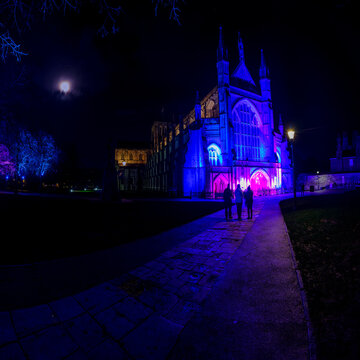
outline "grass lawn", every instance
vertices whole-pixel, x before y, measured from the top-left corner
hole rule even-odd
[[[186,223],[223,208],[222,202],[202,201],[143,201],[138,200],[127,203],[105,203],[97,200],[40,197],[5,195],[0,195],[0,215],[2,231],[2,250],[0,254],[0,264],[18,264],[51,259],[87,253],[98,250],[111,247],[143,237],[147,237]]]
[[[314,326],[317,344],[318,359],[322,360],[335,359],[343,360],[348,359],[360,359],[360,224],[360,192],[349,192],[345,194],[317,196],[300,198],[297,210],[292,209],[292,200],[281,201],[281,206],[299,266],[301,271],[310,309],[310,315]]]

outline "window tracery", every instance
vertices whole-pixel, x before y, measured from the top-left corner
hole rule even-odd
[[[217,166],[222,165],[222,157],[220,148],[215,144],[211,144],[208,148],[209,162],[211,166]]]
[[[261,137],[260,124],[256,114],[249,104],[245,103],[238,105],[234,112],[234,126],[235,142],[236,154],[238,159],[245,160],[260,161],[262,157],[260,135]]]

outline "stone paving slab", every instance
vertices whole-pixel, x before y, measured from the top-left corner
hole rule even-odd
[[[106,360],[125,360],[130,359],[128,356],[120,346],[117,342],[110,340],[106,340],[86,355],[89,360],[99,360],[97,359]]]
[[[12,317],[14,324],[15,332],[20,336],[27,335],[35,331],[43,329],[51,325],[56,324],[57,320],[50,307],[46,304],[30,308],[12,311]]]
[[[232,257],[229,264],[212,288],[211,295],[206,298],[201,307],[185,325],[168,359],[175,360],[189,359],[264,360],[308,360],[308,352],[307,329],[302,301],[290,250],[286,235],[286,229],[277,199],[268,199],[259,217],[239,248]]]
[[[126,297],[126,293],[120,289],[120,288],[109,282],[107,282],[75,295],[75,298],[85,310],[89,311],[91,314],[95,314],[125,298]]]
[[[76,344],[61,326],[57,325],[35,334],[24,338],[20,342],[22,347],[29,359],[62,359],[76,350],[78,346]]]
[[[254,203],[254,220],[225,221],[223,211],[210,215],[219,219],[215,224],[182,243],[152,260],[114,279],[72,296],[61,299],[36,307],[0,313],[0,360],[8,358],[47,359],[165,359],[173,348],[183,328],[201,309],[202,305],[224,270],[260,212],[264,201],[257,199]]]
[[[137,359],[149,359],[160,360],[165,359],[175,344],[178,336],[183,327],[182,326],[168,320],[161,316],[154,314],[143,323],[123,340],[124,346],[133,357]]]
[[[95,318],[98,322],[106,331],[110,336],[116,340],[120,339],[134,328],[135,328],[135,324],[126,319],[123,315],[117,312],[115,306],[114,306],[96,315]]]
[[[9,342],[14,341],[17,339],[11,320],[11,318],[9,312],[1,312],[0,315],[0,335],[1,333],[0,340],[0,346],[1,346]]]
[[[68,297],[55,301],[51,302],[49,305],[60,321],[66,321],[71,319],[81,314],[85,311],[83,307],[81,307],[79,303],[72,297]]]
[[[14,342],[0,348],[0,359],[3,360],[26,360],[26,358],[19,344],[15,342],[14,344]]]
[[[88,314],[84,314],[76,318],[68,321],[64,325],[66,329],[71,336],[76,342],[85,352],[88,351],[97,345],[104,341],[106,335],[101,326]]]
[[[125,317],[130,321],[136,324],[143,320],[152,314],[153,310],[132,297],[128,297],[113,307],[117,313]]]

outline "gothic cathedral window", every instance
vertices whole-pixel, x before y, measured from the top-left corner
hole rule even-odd
[[[221,149],[215,144],[211,144],[208,148],[209,162],[211,166],[221,166],[222,164],[222,160]]]
[[[261,146],[260,135],[261,135],[260,128],[260,123],[258,117],[249,104],[243,103],[238,105],[234,111],[234,115],[233,117],[235,130],[234,128],[236,143],[235,145],[237,158],[243,160],[259,161],[262,160],[261,157],[260,144]]]

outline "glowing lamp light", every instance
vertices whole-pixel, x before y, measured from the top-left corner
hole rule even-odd
[[[59,84],[60,90],[61,92],[66,94],[67,93],[70,91],[70,83],[67,81],[64,81],[60,82],[60,86]]]
[[[293,140],[295,135],[295,131],[293,130],[288,130],[288,136],[290,140]]]
[[[246,180],[243,178],[241,178],[240,182],[240,186],[243,190],[246,189]]]
[[[126,164],[125,160],[124,162],[123,160],[122,165],[125,166]]]

